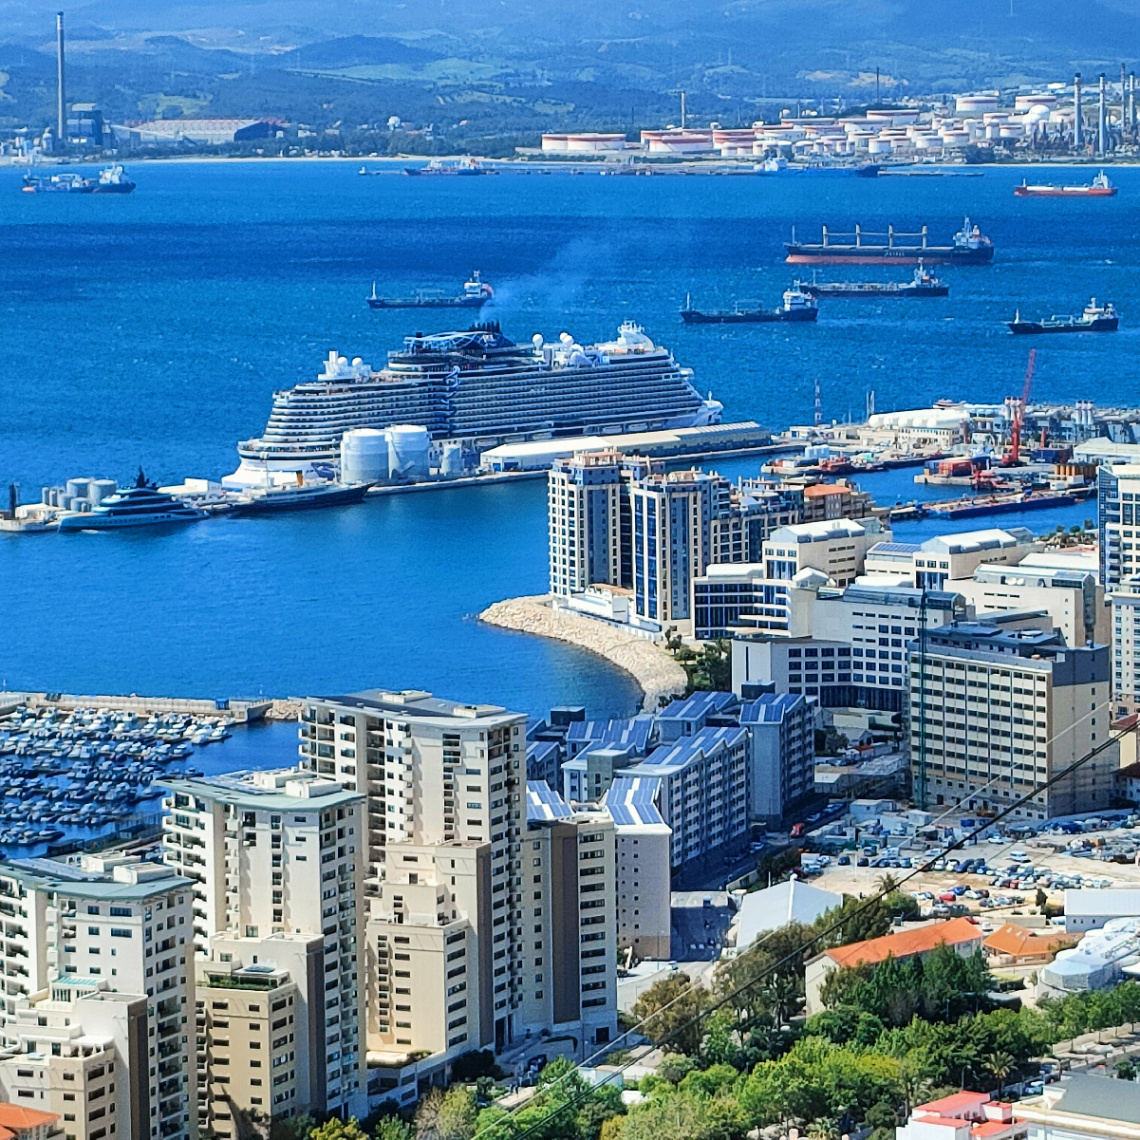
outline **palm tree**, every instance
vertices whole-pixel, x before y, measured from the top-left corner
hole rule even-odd
[[[1004,1090],[1004,1081],[1014,1069],[1015,1065],[1014,1058],[1006,1052],[999,1051],[989,1054],[986,1060],[986,1069],[993,1077],[999,1081],[999,1088],[998,1093],[1000,1098]]]
[[[898,889],[899,885],[899,881],[897,877],[887,871],[876,879],[876,886],[878,890],[883,896],[892,893]]]

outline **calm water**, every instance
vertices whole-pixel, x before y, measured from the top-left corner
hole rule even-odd
[[[475,266],[497,287],[496,316],[516,339],[568,330],[584,341],[610,336],[623,318],[637,319],[725,403],[726,418],[756,418],[775,427],[810,419],[816,378],[828,419],[861,410],[871,388],[880,410],[926,404],[942,396],[995,400],[1021,391],[1026,346],[1000,324],[1018,307],[1029,314],[1076,311],[1092,294],[1117,302],[1126,327],[1114,337],[1056,338],[1039,347],[1034,398],[1140,402],[1140,379],[1132,365],[1140,330],[1140,169],[1113,172],[1122,194],[1112,201],[1018,201],[1011,196],[1016,172],[988,170],[982,178],[846,180],[779,178],[503,176],[478,179],[359,178],[350,163],[138,164],[136,193],[125,199],[21,195],[17,171],[0,172],[0,238],[6,366],[0,408],[0,481],[17,480],[31,499],[40,485],[83,473],[128,478],[140,462],[162,482],[234,469],[234,442],[262,429],[273,390],[313,376],[329,348],[379,364],[404,334],[440,321],[368,310],[363,300],[374,278],[385,291],[456,287]],[[492,700],[536,712],[558,703],[586,703],[597,715],[629,712],[637,695],[629,681],[587,653],[479,626],[469,617],[497,598],[545,588],[544,488],[538,483],[392,498],[349,509],[293,518],[218,521],[169,534],[0,537],[0,682],[12,687],[205,695],[333,693],[370,685],[421,686],[458,698]],[[802,237],[833,227],[931,224],[933,240],[945,241],[968,212],[999,250],[992,268],[943,270],[953,295],[944,301],[830,303],[814,327],[683,327],[675,313],[688,291],[699,306],[755,297],[774,305],[794,274],[779,258],[793,223]],[[1084,507],[1000,518],[1045,530],[1089,516]],[[904,474],[871,486],[886,499],[917,497]]]

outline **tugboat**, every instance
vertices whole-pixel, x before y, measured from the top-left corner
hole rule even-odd
[[[101,171],[97,178],[86,177],[72,172],[65,172],[48,176],[36,176],[29,172],[23,176],[22,192],[29,193],[117,194],[129,194],[134,190],[136,184],[128,179],[122,165],[114,165]]]
[[[797,286],[784,292],[782,305],[775,309],[762,309],[756,303],[738,302],[732,310],[703,311],[692,308],[690,295],[686,296],[686,306],[681,311],[682,321],[687,324],[727,323],[805,322],[817,320],[818,307],[814,298]]]
[[[914,272],[912,280],[908,282],[837,282],[821,283],[796,281],[796,287],[814,297],[862,298],[867,297],[948,297],[949,287],[925,269],[921,260]]]
[[[1118,192],[1118,188],[1112,185],[1102,169],[1094,178],[1091,183],[1070,186],[1049,184],[1027,184],[1025,180],[1013,189],[1016,197],[1106,197],[1115,196]]]
[[[458,297],[448,297],[423,293],[409,298],[385,298],[377,295],[375,282],[373,282],[371,295],[365,299],[372,309],[397,308],[478,308],[493,298],[494,291],[491,285],[483,281],[479,271],[475,269],[470,280],[464,283],[463,291]]]
[[[967,216],[961,230],[954,234],[950,245],[931,245],[928,240],[928,227],[924,225],[920,231],[911,233],[897,231],[890,225],[885,233],[864,230],[858,225],[853,233],[833,233],[824,225],[821,243],[797,243],[793,230],[792,240],[784,245],[787,251],[786,262],[793,264],[876,264],[891,263],[915,265],[920,264],[986,265],[992,261],[994,250],[992,243]],[[900,239],[921,239],[908,242]]]
[[[119,490],[90,509],[64,513],[59,518],[58,527],[60,531],[116,529],[135,526],[192,522],[206,517],[208,512],[189,506],[184,502],[157,490],[155,484],[148,482],[140,466],[134,487]]]
[[[1097,305],[1096,299],[1092,298],[1080,316],[1052,316],[1035,321],[1022,320],[1018,310],[1013,321],[1007,322],[1010,331],[1015,334],[1074,333],[1079,332],[1104,332],[1117,331],[1119,322],[1118,314],[1111,302],[1101,306]]]

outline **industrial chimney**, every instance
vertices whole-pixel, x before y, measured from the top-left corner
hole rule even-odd
[[[1098,128],[1097,153],[1102,156],[1106,153],[1107,145],[1106,132],[1107,128],[1106,117],[1106,79],[1105,74],[1101,73],[1099,83]]]
[[[1074,130],[1073,143],[1075,151],[1083,148],[1084,143],[1082,113],[1081,75],[1077,73],[1074,79]]]
[[[57,12],[57,146],[63,148],[66,138],[66,112],[65,89],[64,48],[63,12]]]

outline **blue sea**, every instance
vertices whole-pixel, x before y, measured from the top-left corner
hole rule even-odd
[[[1140,170],[1113,171],[1122,193],[1115,200],[1015,200],[1016,170],[985,169],[982,177],[860,179],[676,176],[637,178],[509,173],[477,179],[362,178],[350,162],[145,162],[129,169],[139,188],[126,198],[20,194],[18,170],[0,171],[0,259],[5,367],[0,386],[0,483],[19,482],[26,502],[44,485],[84,474],[130,479],[140,464],[161,483],[234,470],[236,441],[263,428],[273,391],[314,376],[329,349],[377,363],[410,332],[440,328],[442,317],[368,310],[368,291],[454,290],[477,267],[497,289],[492,315],[516,340],[568,331],[584,342],[610,337],[622,320],[635,319],[694,371],[696,386],[723,401],[726,419],[754,418],[775,428],[811,421],[817,379],[827,420],[861,413],[872,389],[878,410],[926,405],[941,397],[995,400],[1021,391],[1027,346],[1001,323],[1013,316],[1078,311],[1091,295],[1117,303],[1124,326],[1116,336],[1051,338],[1039,347],[1033,398],[1140,404],[1140,379],[1133,364],[1140,341]],[[207,696],[334,694],[372,686],[408,687],[540,713],[557,704],[584,704],[596,716],[629,714],[638,700],[632,681],[587,652],[481,626],[472,617],[497,598],[545,590],[544,484],[538,482],[381,499],[358,507],[293,517],[213,521],[172,533],[0,536],[0,687]],[[774,306],[798,269],[782,264],[782,241],[834,229],[930,226],[932,241],[947,241],[967,213],[996,243],[992,267],[939,269],[952,288],[947,300],[825,303],[816,326],[682,326],[677,313],[688,293],[699,307],[755,298]],[[1066,526],[1090,516],[1090,505],[1062,511],[898,528],[899,538],[986,525]],[[918,497],[905,471],[865,481],[885,501]],[[756,473],[759,459],[721,464],[733,476]]]

